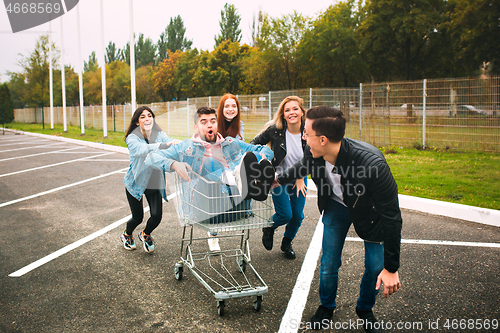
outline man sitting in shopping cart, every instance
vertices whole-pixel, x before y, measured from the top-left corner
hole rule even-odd
[[[270,162],[274,156],[272,150],[266,146],[248,144],[243,141],[230,137],[224,138],[218,131],[216,110],[209,107],[200,107],[194,115],[194,127],[196,132],[191,139],[187,139],[180,143],[165,150],[157,150],[150,152],[145,161],[146,166],[168,172],[175,171],[179,177],[188,183],[194,182],[199,183],[199,177],[209,181],[218,182],[227,185],[227,189],[236,188],[241,202],[233,203],[231,210],[238,210],[249,204],[249,199],[261,201],[266,200],[271,186],[274,180],[275,171]],[[212,251],[219,249],[217,238],[213,237],[208,241]],[[225,216],[234,216],[234,214],[226,213]]]

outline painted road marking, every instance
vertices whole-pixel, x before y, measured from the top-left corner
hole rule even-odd
[[[279,333],[293,333],[298,332],[297,318],[302,318],[303,313],[309,292],[310,288],[321,250],[322,237],[323,231],[323,225],[320,218],[318,222],[311,242],[304,259],[302,267],[293,290],[286,310],[281,322]],[[410,244],[433,245],[460,246],[473,247],[500,248],[500,243],[470,242],[454,241],[432,240],[402,239],[400,243]],[[362,238],[356,237],[346,237],[346,241],[363,242]]]
[[[28,172],[42,169],[52,167],[66,164],[85,160],[90,159],[95,157],[99,157],[107,155],[114,154],[114,152],[109,152],[111,153],[105,153],[87,157],[67,161],[38,167],[19,171],[14,172],[5,174],[1,174],[0,177],[4,177],[18,174]]]
[[[56,143],[48,145],[44,145],[28,147],[19,148],[7,150],[0,151],[0,153],[16,151],[27,149],[44,148],[57,145],[61,145],[66,144],[63,142],[58,142],[60,143]]]
[[[131,214],[125,217],[92,234],[85,237],[75,242],[64,247],[59,250],[36,261],[10,274],[9,273],[9,277],[20,277],[25,274],[29,272],[74,249],[114,229],[127,222],[131,218]],[[175,197],[177,192],[168,196],[167,199],[169,200]],[[149,206],[144,208],[144,212],[149,211]]]
[[[112,172],[91,178],[87,179],[74,183],[66,185],[46,191],[42,192],[29,196],[21,198],[11,201],[3,203],[0,204],[0,208],[6,206],[38,197],[48,194],[56,192],[61,190],[79,185],[88,182],[101,178],[115,174],[120,173],[128,169],[129,168],[125,168],[123,169],[117,170]]]
[[[85,147],[76,147],[74,148],[68,148],[63,150],[47,152],[40,153],[15,157],[10,158],[0,159],[0,162],[11,160],[19,159],[23,158],[32,157],[49,154],[53,154],[67,152],[70,150],[82,149]],[[76,153],[84,153],[82,152],[73,152]]]

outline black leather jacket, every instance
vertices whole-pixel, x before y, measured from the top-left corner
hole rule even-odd
[[[384,267],[390,272],[397,272],[399,264],[402,221],[398,198],[398,189],[389,167],[381,151],[369,144],[353,139],[343,138],[333,172],[341,175],[341,183],[343,194],[343,201],[347,207],[357,234],[363,239],[367,241],[384,243]],[[318,205],[320,212],[324,211],[326,205],[333,192],[327,179],[325,161],[322,157],[318,158],[313,158],[308,145],[302,159],[278,177],[278,183],[285,184],[310,174],[317,187],[318,193]]]
[[[251,142],[251,144],[258,145],[265,145],[270,142],[271,149],[274,153],[274,157],[271,162],[275,169],[281,164],[287,153],[286,148],[286,135],[285,135],[287,128],[285,123],[284,129],[278,130],[275,125],[268,126],[268,128],[256,136]],[[302,145],[302,149],[305,150],[306,145],[306,141],[301,138]],[[301,134],[304,130],[304,123],[302,120],[301,127]]]

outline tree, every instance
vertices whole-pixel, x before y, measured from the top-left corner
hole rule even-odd
[[[258,39],[260,38],[260,34],[263,18],[263,13],[260,9],[257,15],[257,16],[254,14],[251,27],[251,35],[252,39],[251,46],[253,47],[258,46]]]
[[[98,67],[97,58],[94,50],[89,57],[89,61],[88,62],[84,61],[84,73],[91,71],[95,71]]]
[[[7,83],[2,83],[4,84],[0,84],[0,120],[2,124],[5,123],[11,123],[14,119],[14,114],[13,103],[12,101],[9,87]]]
[[[151,65],[155,63],[156,53],[156,46],[150,38],[144,38],[144,34],[140,33],[138,39],[136,43],[136,67],[140,67],[148,65]]]
[[[116,61],[120,59],[120,50],[116,48],[116,47],[115,43],[110,41],[107,47],[106,48],[105,61],[106,63],[110,63],[114,61]]]
[[[302,65],[303,71],[306,75],[303,79],[311,86],[320,87],[347,87],[356,85],[363,80],[367,78],[365,66],[360,56],[359,39],[356,29],[360,22],[360,17],[354,11],[354,0],[350,0],[331,6],[314,21],[310,30],[306,31],[298,49],[298,56]]]
[[[263,53],[264,58],[267,65],[268,86],[269,90],[274,90],[293,89],[299,86],[298,78],[300,72],[296,62],[297,58],[297,47],[306,29],[306,19],[300,14],[295,11],[293,14],[284,15],[282,18],[272,18],[265,13],[261,29],[261,35],[258,39],[258,44]]]
[[[449,26],[456,57],[457,67],[461,69],[463,75],[468,75],[477,74],[480,67],[485,66],[491,74],[500,74],[500,49],[498,45],[500,38],[500,28],[499,24],[500,10],[500,2],[492,0],[449,0],[450,21]]]
[[[377,80],[402,79],[411,80],[426,77],[435,77],[437,64],[442,64],[449,55],[442,55],[437,52],[452,51],[444,49],[446,34],[441,28],[446,19],[445,14],[445,0],[411,0],[402,2],[398,0],[370,0],[364,8],[366,16],[359,29],[363,55],[373,78]]]
[[[130,92],[131,88],[130,70],[130,66],[124,62],[120,61],[116,61],[106,65],[106,78],[110,78],[106,80],[106,97],[110,104],[123,104],[130,101],[131,96]]]
[[[143,104],[157,102],[158,100],[158,96],[156,93],[154,85],[152,78],[155,73],[152,66],[142,66],[136,71],[137,101],[138,103]]]
[[[25,102],[32,106],[38,106],[49,105],[50,101],[50,97],[48,92],[49,88],[49,40],[48,35],[43,35],[37,40],[34,51],[27,57],[23,57],[19,62],[19,64],[23,69],[23,75],[26,85],[24,93],[25,93]],[[55,46],[55,44],[52,44],[52,65],[54,69],[58,69],[59,59],[59,52]]]
[[[221,18],[219,22],[220,30],[221,28],[220,34],[215,37],[215,47],[219,46],[222,42],[228,40],[234,42],[240,42],[242,37],[241,33],[241,29],[239,29],[241,18],[236,9],[234,5],[226,3],[224,6],[224,10],[221,11]]]
[[[175,79],[177,61],[182,57],[182,52],[178,51],[170,54],[169,58],[165,59],[160,63],[159,63],[157,72],[152,75],[152,82],[156,92],[162,99],[164,101],[172,100],[174,98],[178,98],[178,91],[176,85],[176,77]]]

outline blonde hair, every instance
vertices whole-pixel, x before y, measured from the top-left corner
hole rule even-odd
[[[303,99],[297,96],[289,96],[282,100],[282,101],[279,106],[277,111],[272,119],[266,123],[262,132],[266,130],[268,128],[273,125],[275,125],[278,130],[279,130],[283,129],[285,125],[284,114],[284,110],[285,106],[288,102],[293,101],[297,102],[303,113],[301,119],[302,122],[305,121],[306,110],[304,109],[303,104]]]

